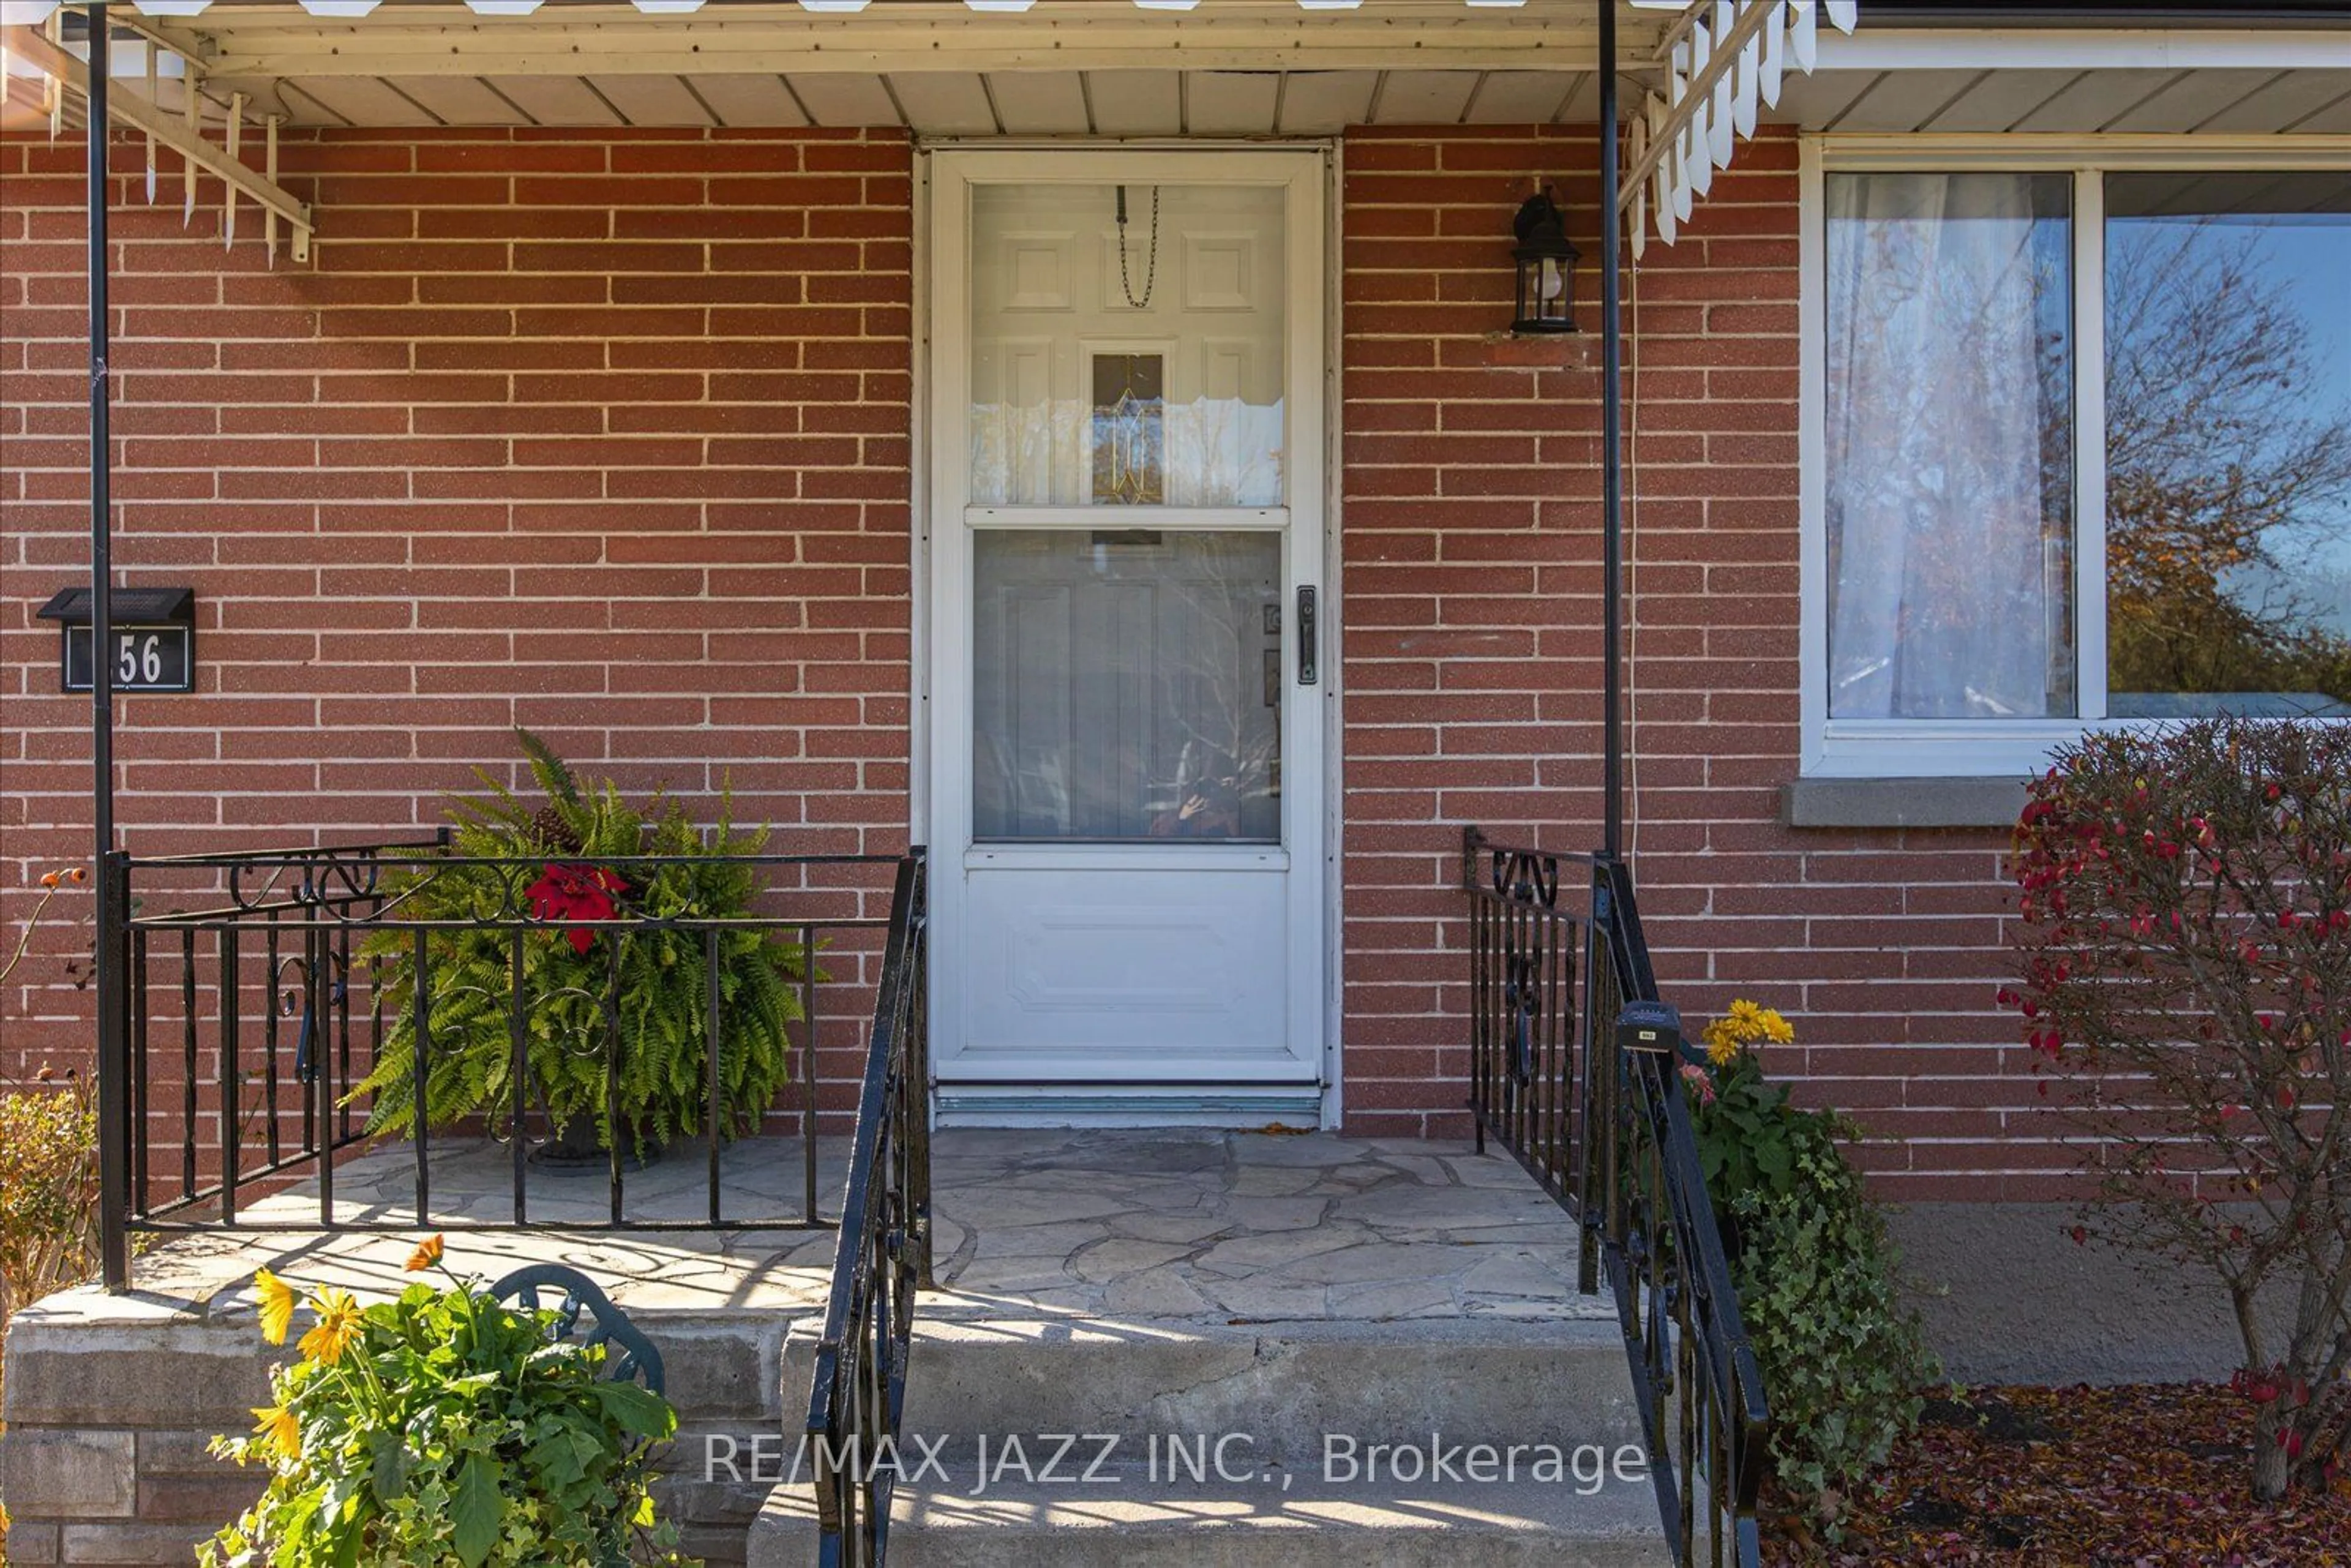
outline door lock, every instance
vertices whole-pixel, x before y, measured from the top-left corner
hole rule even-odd
[[[1318,679],[1318,615],[1317,589],[1312,586],[1301,586],[1297,589],[1298,681],[1301,685],[1314,685]]]

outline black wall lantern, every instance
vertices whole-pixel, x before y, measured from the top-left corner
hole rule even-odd
[[[1521,334],[1555,334],[1573,331],[1573,271],[1580,254],[1567,239],[1564,217],[1547,188],[1539,190],[1523,203],[1515,217],[1516,310],[1512,331]]]

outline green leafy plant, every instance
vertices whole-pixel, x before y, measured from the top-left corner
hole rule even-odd
[[[1681,1072],[1689,1088],[1702,1168],[1710,1194],[1790,1190],[1799,1183],[1801,1155],[1825,1148],[1833,1153],[1837,1140],[1854,1130],[1833,1113],[1807,1113],[1792,1105],[1786,1086],[1770,1080],[1761,1070],[1761,1047],[1792,1042],[1792,1030],[1777,1011],[1738,999],[1729,1013],[1710,1022],[1700,1034],[1707,1060],[1685,1064]]]
[[[1917,1427],[1929,1387],[1941,1379],[1940,1366],[1925,1342],[1917,1316],[1900,1297],[1898,1259],[1882,1215],[1833,1142],[1823,1142],[1796,1153],[1792,1190],[1748,1189],[1729,1199],[1743,1241],[1732,1271],[1745,1322],[1763,1375],[1773,1418],[1770,1448],[1779,1483],[1833,1531],[1852,1491],[1889,1458],[1896,1443]]]
[[[524,914],[553,924],[522,934],[522,1007],[529,1083],[520,1086],[525,1110],[540,1110],[558,1136],[576,1123],[593,1126],[601,1147],[614,1146],[606,1041],[618,1031],[618,1130],[636,1155],[702,1131],[709,1099],[705,931],[638,923],[745,917],[761,889],[756,869],[727,858],[758,854],[768,832],[735,831],[728,800],[707,840],[675,802],[659,795],[644,813],[629,805],[610,779],[588,786],[534,735],[517,732],[546,800],[534,806],[479,770],[488,798],[451,801],[452,859],[507,859],[509,865],[423,864],[389,879],[386,912],[394,920],[459,922]],[[511,929],[434,929],[424,939],[429,1039],[424,1116],[436,1128],[480,1114],[502,1125],[515,1109]],[[802,1017],[798,992],[809,955],[770,931],[732,927],[717,933],[721,1138],[754,1132],[789,1071],[789,1026]],[[393,1134],[413,1132],[417,959],[413,928],[374,932],[361,948],[373,964],[387,1024],[375,1068],[350,1097],[370,1103],[369,1132]],[[674,864],[632,865],[635,856],[680,857]]]
[[[309,1292],[315,1324],[299,1340],[299,1359],[273,1372],[271,1396],[250,1437],[214,1438],[214,1454],[271,1471],[261,1499],[198,1552],[204,1568],[476,1568],[487,1563],[618,1568],[638,1554],[674,1564],[674,1528],[656,1521],[650,1445],[674,1437],[677,1416],[658,1394],[602,1375],[605,1350],[557,1337],[555,1312],[513,1311],[443,1264],[440,1237],[420,1245],[408,1269],[441,1271],[449,1286],[411,1285],[397,1299],[363,1307],[340,1289]],[[265,1269],[256,1277],[264,1337],[283,1344],[300,1301],[297,1289]]]
[[[1683,1066],[1702,1167],[1730,1249],[1733,1282],[1771,1407],[1770,1452],[1780,1485],[1834,1536],[1847,1497],[1891,1456],[1895,1444],[1917,1427],[1928,1391],[1942,1375],[1915,1312],[1901,1299],[1899,1259],[1882,1215],[1843,1151],[1859,1129],[1834,1112],[1802,1110],[1762,1071],[1761,1048],[1792,1043],[1793,1030],[1778,1012],[1741,1000],[1701,1032],[1705,1059]]]

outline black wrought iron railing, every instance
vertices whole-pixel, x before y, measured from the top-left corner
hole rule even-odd
[[[919,855],[900,868],[859,1107],[826,1320],[814,1354],[806,1432],[818,1511],[820,1563],[823,1568],[877,1568],[885,1559],[897,1465],[889,1459],[901,1433],[916,1293],[933,1286],[929,1124],[929,1062],[926,1019],[927,945],[925,868]]]
[[[1677,1563],[1755,1565],[1761,1557],[1757,1510],[1769,1416],[1760,1370],[1746,1335],[1719,1228],[1705,1184],[1682,1082],[1679,1025],[1660,1000],[1628,865],[1614,858],[1494,844],[1474,827],[1465,831],[1463,884],[1470,904],[1472,1104],[1480,1149],[1490,1140],[1510,1153],[1581,1224],[1583,1290],[1592,1294],[1604,1276],[1617,1306],[1661,1518]]]
[[[847,1058],[870,1009],[873,956],[898,936],[882,907],[883,876],[914,863],[895,856],[596,856],[594,868],[641,889],[680,864],[746,875],[761,889],[743,916],[652,913],[625,896],[604,907],[549,907],[546,858],[461,858],[435,841],[161,858],[108,857],[120,919],[98,939],[112,945],[124,1028],[100,1049],[104,1155],[124,1173],[125,1197],[100,1214],[109,1285],[126,1289],[133,1236],[250,1226],[287,1231],[790,1229],[831,1226],[819,1208],[817,1083],[829,1040]],[[615,1131],[600,1156],[603,1190],[541,1168],[533,1157],[559,1131],[546,1092],[552,1048],[573,1077],[601,1078],[605,1118],[621,1127],[622,1082],[649,1027],[622,977],[648,952],[696,976],[694,998],[671,997],[672,1024],[700,1055],[671,1062],[673,1096],[695,1103],[699,1125],[644,1181],[632,1180],[635,1146]],[[454,1067],[503,1078],[494,1110],[447,1127],[427,1093]],[[399,1136],[383,1137],[371,1079],[391,1052],[408,1056]],[[786,1049],[783,1087],[740,1070],[754,1029]],[[761,998],[743,994],[741,956],[754,947],[774,958]],[[549,966],[544,956],[569,937],[586,966]],[[360,1190],[349,1161],[372,1149]],[[681,1162],[699,1158],[700,1181],[680,1181]],[[768,1103],[751,1103],[753,1082],[768,1084]]]

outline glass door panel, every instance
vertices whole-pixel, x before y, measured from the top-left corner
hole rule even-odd
[[[1281,536],[1271,531],[987,529],[975,533],[973,828],[976,841],[1176,840],[1270,844],[1280,841]]]

